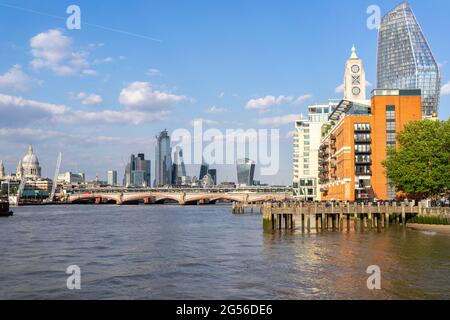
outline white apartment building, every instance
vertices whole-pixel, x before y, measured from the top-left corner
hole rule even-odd
[[[295,126],[294,141],[293,164],[293,191],[296,198],[307,201],[320,201],[320,194],[318,156],[322,135],[322,128],[324,124],[328,123],[328,118],[338,103],[338,100],[329,100],[329,104],[322,104],[312,105],[308,107],[308,119],[300,119],[296,121]]]
[[[70,172],[59,173],[57,180],[58,183],[71,184],[81,184],[85,183],[85,174],[83,173],[78,173],[78,174]]]

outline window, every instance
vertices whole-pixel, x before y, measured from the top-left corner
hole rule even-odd
[[[386,107],[386,143],[388,146],[392,146],[396,144],[396,123],[395,106],[389,105],[387,106]]]
[[[396,117],[395,110],[395,106],[386,106],[386,120],[394,120],[395,122]]]
[[[396,123],[394,122],[387,122],[386,125],[386,130],[389,131],[394,131],[395,133],[396,129]]]

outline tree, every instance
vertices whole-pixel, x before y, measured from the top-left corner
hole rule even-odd
[[[412,195],[418,199],[437,196],[443,193],[448,193],[450,189],[450,119],[446,121],[438,121],[424,120],[407,124],[402,132],[398,134],[398,141],[399,147],[397,151],[395,148],[389,148],[387,152],[387,158],[383,163],[388,178],[391,184],[398,190]]]

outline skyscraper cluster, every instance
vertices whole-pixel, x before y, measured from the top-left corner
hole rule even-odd
[[[136,156],[133,153],[130,157],[130,162],[126,165],[123,183],[126,186],[147,187],[151,187],[151,160],[146,160],[144,154],[141,153]]]

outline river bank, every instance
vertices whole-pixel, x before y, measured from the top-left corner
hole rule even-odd
[[[408,228],[419,231],[435,232],[439,234],[450,235],[450,225],[439,225],[419,224],[407,224],[407,228]]]

